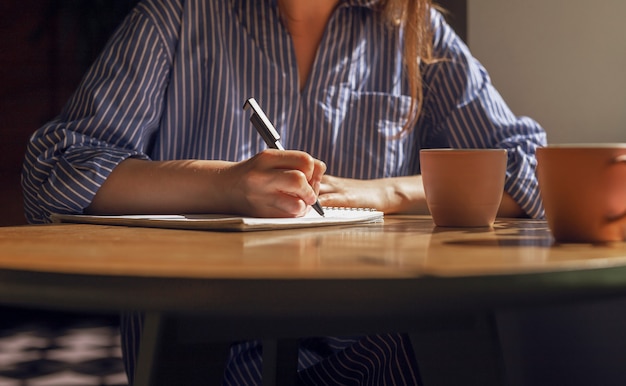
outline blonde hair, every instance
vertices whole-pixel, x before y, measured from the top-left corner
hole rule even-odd
[[[404,28],[404,44],[402,48],[403,60],[407,75],[411,102],[407,120],[403,128],[403,132],[408,132],[417,120],[421,112],[423,104],[423,85],[419,62],[428,63],[433,60],[432,38],[433,34],[431,26],[430,10],[433,5],[431,0],[383,0],[380,4],[380,10],[386,22],[392,26],[399,26]]]

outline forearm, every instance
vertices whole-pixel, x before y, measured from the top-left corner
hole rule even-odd
[[[317,199],[317,191],[326,165],[303,152],[292,151],[266,150],[245,161],[237,162],[199,160],[154,161],[126,159],[117,166],[98,190],[87,211],[100,214],[141,213],[227,213],[248,215],[258,217],[291,217],[302,216]]]
[[[528,216],[520,206],[508,193],[504,192],[497,215],[497,217],[506,217],[511,218],[522,217],[526,217]]]
[[[360,207],[373,208],[389,214],[397,213],[414,214],[429,214],[425,200],[421,175],[412,176],[369,180],[362,180],[329,176],[324,176],[320,190],[320,203],[324,206],[353,207]]]
[[[385,191],[385,203],[384,210],[386,213],[407,214],[428,214],[429,212],[426,202],[421,175],[400,177],[377,180],[380,185]]]
[[[223,170],[228,167],[231,163],[220,161],[180,160],[176,161],[148,161],[130,158],[119,164],[113,171],[98,191],[86,212],[101,214],[145,213],[209,213],[226,212],[231,209],[225,199],[228,195],[220,190],[224,185],[221,179]]]
[[[389,186],[388,200],[389,204],[387,211],[389,213],[405,213],[420,214],[429,213],[426,202],[421,175],[416,176],[402,177],[387,179],[387,186]],[[504,192],[497,215],[499,217],[522,217],[526,214],[519,205],[508,193]]]
[[[368,180],[361,180],[341,178],[330,176],[324,177],[320,193],[320,202],[325,206],[367,207],[374,208],[389,214],[429,214],[421,175],[410,176]],[[520,217],[526,215],[520,207],[508,193],[504,193],[498,213],[498,217]]]

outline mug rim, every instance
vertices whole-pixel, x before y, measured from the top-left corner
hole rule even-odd
[[[597,142],[593,143],[561,143],[549,144],[542,148],[563,149],[608,149],[612,148],[617,149],[622,149],[626,148],[626,143],[616,142]]]
[[[420,152],[430,152],[434,153],[439,152],[506,152],[506,149],[498,148],[430,148],[428,149],[420,149]]]

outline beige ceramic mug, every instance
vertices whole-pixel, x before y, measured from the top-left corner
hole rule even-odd
[[[626,143],[607,143],[603,144],[574,144],[552,145],[537,149],[537,175],[548,224],[556,241],[561,242],[581,242],[600,243],[626,240]]]
[[[437,226],[446,227],[489,227],[493,225],[502,199],[507,163],[507,154],[505,149],[422,149],[420,153],[420,163],[426,201],[434,222]]]

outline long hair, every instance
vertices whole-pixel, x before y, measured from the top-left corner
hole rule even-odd
[[[407,120],[403,128],[403,132],[408,132],[417,120],[421,112],[423,104],[423,84],[420,63],[431,63],[433,58],[432,38],[433,34],[431,24],[430,9],[433,5],[431,0],[383,0],[380,4],[380,9],[385,20],[389,25],[404,28],[404,44],[402,50],[403,61],[407,73],[411,102]]]

